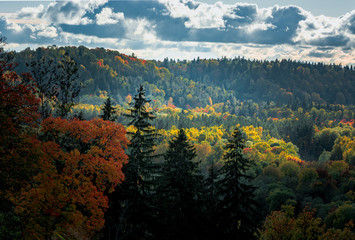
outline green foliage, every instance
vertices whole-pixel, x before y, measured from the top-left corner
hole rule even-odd
[[[355,178],[355,132],[354,128],[355,106],[342,104],[354,104],[354,68],[331,65],[302,63],[287,60],[263,61],[252,61],[240,58],[183,61],[167,60],[162,61],[146,60],[101,48],[91,49],[83,47],[52,47],[29,50],[14,54],[19,64],[16,70],[32,72],[37,84],[38,93],[30,95],[38,96],[40,101],[39,111],[44,119],[56,108],[58,116],[69,118],[75,116],[87,119],[98,117],[123,123],[127,128],[131,142],[127,152],[130,156],[129,162],[124,168],[125,182],[118,187],[116,193],[110,195],[110,207],[106,214],[106,227],[104,239],[112,239],[119,235],[124,239],[138,238],[143,239],[172,235],[186,228],[195,231],[195,237],[200,228],[202,236],[218,238],[230,238],[247,235],[251,238],[257,222],[254,205],[259,202],[257,211],[264,217],[272,210],[279,210],[282,204],[295,205],[295,209],[284,209],[275,214],[280,217],[279,226],[285,223],[284,238],[323,239],[349,238],[353,230],[349,222],[353,213]],[[32,125],[38,117],[27,113],[36,113],[30,99],[8,106],[8,99],[23,100],[21,92],[22,84],[17,83],[6,87],[1,96],[1,133],[3,144],[0,148],[1,156],[1,191],[18,189],[33,175],[33,164],[39,156],[33,147],[32,134],[39,131]],[[64,148],[87,150],[87,144],[82,144],[68,133],[52,138]],[[318,220],[308,211],[300,213],[300,209],[308,205],[317,209],[317,215],[326,221],[324,229],[319,228]],[[18,75],[11,72],[11,68],[2,67],[1,78],[8,77],[20,80]],[[7,212],[3,203],[2,212],[16,228],[17,216]],[[171,166],[178,161],[188,162],[184,171],[178,172],[179,168]],[[234,130],[236,123],[245,135],[245,142]],[[195,196],[183,204],[180,197],[188,193]],[[1,48],[0,65],[5,66],[7,62]],[[201,182],[200,169],[205,176],[204,186]],[[136,86],[140,86],[137,95],[131,96]],[[181,219],[181,225],[166,224]],[[160,234],[157,226],[164,226],[165,232]],[[12,233],[5,233],[16,238],[17,228]],[[117,109],[122,115],[112,116]],[[163,194],[158,192],[158,187],[165,190]],[[185,134],[186,139],[179,135],[182,130]],[[21,80],[31,82],[28,76]],[[183,207],[192,211],[183,213]],[[171,201],[163,201],[167,195]],[[17,91],[7,91],[10,87]],[[194,217],[182,218],[181,215]],[[180,151],[173,147],[180,146]],[[4,199],[10,196],[2,195]],[[307,220],[310,228],[306,227]]]
[[[340,229],[344,228],[349,221],[352,220],[353,223],[355,220],[355,208],[354,204],[345,204],[339,207],[325,219],[327,226],[328,227],[337,228],[335,229]]]
[[[292,204],[293,206],[296,202],[293,200],[295,199],[295,195],[291,189],[283,188],[277,188],[270,192],[270,193],[266,200],[267,200],[268,204],[269,208],[268,206],[269,211],[274,211],[279,210],[282,205]]]

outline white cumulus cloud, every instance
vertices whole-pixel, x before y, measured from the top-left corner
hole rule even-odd
[[[120,12],[116,13],[113,12],[111,8],[106,8],[105,6],[100,13],[96,14],[96,22],[98,25],[115,24],[124,19],[124,13]]]

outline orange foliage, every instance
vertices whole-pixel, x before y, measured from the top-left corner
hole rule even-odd
[[[11,70],[11,65],[5,65],[0,62],[0,137],[1,141],[0,150],[0,200],[3,197],[7,198],[8,192],[16,192],[21,185],[31,176],[31,166],[36,162],[37,149],[33,146],[34,132],[35,128],[38,124],[39,115],[37,111],[39,103],[39,99],[35,96],[35,90],[32,88],[23,84],[20,76]],[[22,77],[29,77],[27,74]]]
[[[113,58],[122,64],[125,64],[125,60],[124,60],[119,56],[115,56],[115,58]]]
[[[103,59],[99,59],[99,61],[97,63],[99,66],[105,68],[107,71],[109,69],[109,65],[106,65],[104,64],[104,60]]]
[[[125,100],[127,103],[131,103],[132,99],[132,95],[130,94],[126,96]]]
[[[89,237],[104,226],[104,212],[108,207],[108,199],[104,194],[112,191],[125,178],[121,170],[122,166],[128,159],[123,150],[127,147],[128,141],[125,137],[126,131],[122,125],[107,121],[96,119],[88,121],[72,120],[66,120],[58,118],[49,118],[42,121],[41,129],[43,142],[37,141],[41,152],[35,177],[21,189],[21,194],[12,196],[13,201],[16,205],[16,212],[23,217],[26,224],[25,235],[29,238],[36,236],[42,238],[51,238],[54,232],[69,234],[66,229],[74,229]]]

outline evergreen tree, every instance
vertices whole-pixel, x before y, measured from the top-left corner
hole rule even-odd
[[[152,238],[152,231],[154,220],[155,212],[152,200],[152,193],[154,185],[154,178],[156,171],[156,166],[153,162],[153,156],[155,141],[157,134],[155,129],[151,126],[150,121],[156,117],[146,109],[146,103],[150,102],[145,97],[145,91],[141,85],[136,96],[135,95],[131,104],[133,106],[125,116],[132,121],[128,124],[134,126],[135,130],[127,133],[130,137],[131,143],[126,152],[129,157],[128,163],[122,167],[125,175],[125,181],[119,185],[115,192],[110,196],[111,202],[110,211],[107,216],[107,227],[108,229],[106,239],[116,239],[118,235],[122,239],[148,239]]]
[[[165,161],[162,165],[162,171],[157,191],[158,197],[159,212],[158,219],[160,222],[160,230],[157,235],[158,239],[200,239],[202,234],[202,211],[201,201],[202,189],[202,176],[199,171],[198,166],[198,162],[193,161],[196,156],[195,149],[193,145],[189,143],[186,134],[182,128],[177,137],[170,142],[169,147],[165,156]]]
[[[117,111],[116,107],[113,107],[111,99],[111,97],[108,97],[105,102],[101,109],[104,112],[99,116],[104,120],[114,121],[113,122],[117,119]]]
[[[257,217],[256,214],[256,202],[254,199],[254,193],[255,187],[252,186],[250,182],[252,178],[247,172],[248,168],[252,166],[252,162],[243,156],[244,140],[238,128],[236,128],[225,147],[225,151],[224,158],[225,162],[220,171],[221,178],[218,182],[219,194],[220,199],[219,208],[218,226],[222,232],[223,239],[253,239],[256,228]]]
[[[205,192],[203,200],[204,202],[203,208],[205,225],[206,225],[206,229],[205,233],[208,239],[218,239],[223,235],[219,232],[218,221],[217,222],[219,210],[218,209],[219,198],[218,195],[218,184],[219,170],[216,166],[213,159],[211,165],[208,171],[208,175],[205,181]]]

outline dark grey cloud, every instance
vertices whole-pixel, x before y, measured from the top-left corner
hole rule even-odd
[[[299,22],[306,19],[306,16],[302,14],[302,12],[300,8],[292,6],[287,7],[281,7],[283,8],[275,7],[272,10],[272,15],[266,19],[266,24],[271,24],[275,27],[267,30],[261,30],[257,31],[254,35],[259,41],[259,43],[274,44],[283,44],[285,43],[290,44],[294,43],[292,39],[296,35],[296,31],[299,25]]]
[[[75,34],[82,34],[90,36],[96,36],[100,38],[121,38],[126,37],[126,32],[127,32],[123,23],[121,22],[120,22],[116,24],[98,25],[94,24],[80,25],[81,26],[76,25],[62,24],[59,25],[62,30],[62,31]]]
[[[38,18],[44,22],[41,27],[34,24],[26,26],[25,24],[12,25],[4,18],[0,19],[0,28],[1,34],[7,36],[9,41],[17,43],[40,44],[53,44],[62,41],[71,40],[71,44],[77,41],[81,44],[86,41],[89,46],[102,42],[104,46],[117,47],[112,39],[123,42],[131,49],[143,49],[147,46],[152,47],[171,47],[170,42],[183,51],[192,51],[205,52],[209,51],[210,47],[182,46],[187,42],[197,42],[249,44],[259,49],[280,45],[296,46],[300,48],[307,48],[324,47],[313,51],[307,50],[310,57],[331,57],[335,48],[352,51],[355,44],[355,10],[337,19],[337,24],[333,24],[335,19],[314,16],[310,13],[296,6],[274,7],[260,10],[255,4],[239,3],[228,5],[217,3],[213,6],[191,0],[176,0],[162,1],[152,0],[130,1],[118,1],[88,0],[81,3],[68,1],[61,1],[50,4],[48,8],[38,9],[31,15],[29,10],[20,13],[18,17],[26,19]],[[98,24],[97,14],[108,8],[115,14],[122,14],[117,21],[102,21],[101,25]],[[50,28],[57,30],[58,36],[53,38],[45,31]],[[154,39],[147,42],[147,35]],[[172,6],[172,2],[177,4]],[[84,36],[89,36],[86,40]]]
[[[335,36],[323,37],[310,41],[309,43],[312,45],[317,46],[333,46],[335,47],[346,46],[350,39],[347,37],[343,35],[339,35]]]
[[[310,57],[323,58],[329,58],[334,57],[335,54],[334,53],[319,51],[312,51],[308,54]]]
[[[255,5],[238,5],[232,8],[231,10],[231,14],[229,15],[224,16],[224,20],[227,28],[236,28],[244,26],[247,24],[250,24],[255,21],[255,19],[257,15],[257,6]]]
[[[104,6],[107,7],[111,8],[116,12],[123,12],[126,18],[130,18],[135,19],[140,18],[144,18],[149,20],[156,21],[164,20],[164,14],[167,13],[167,9],[165,5],[155,0],[147,0],[143,1],[110,1]]]

